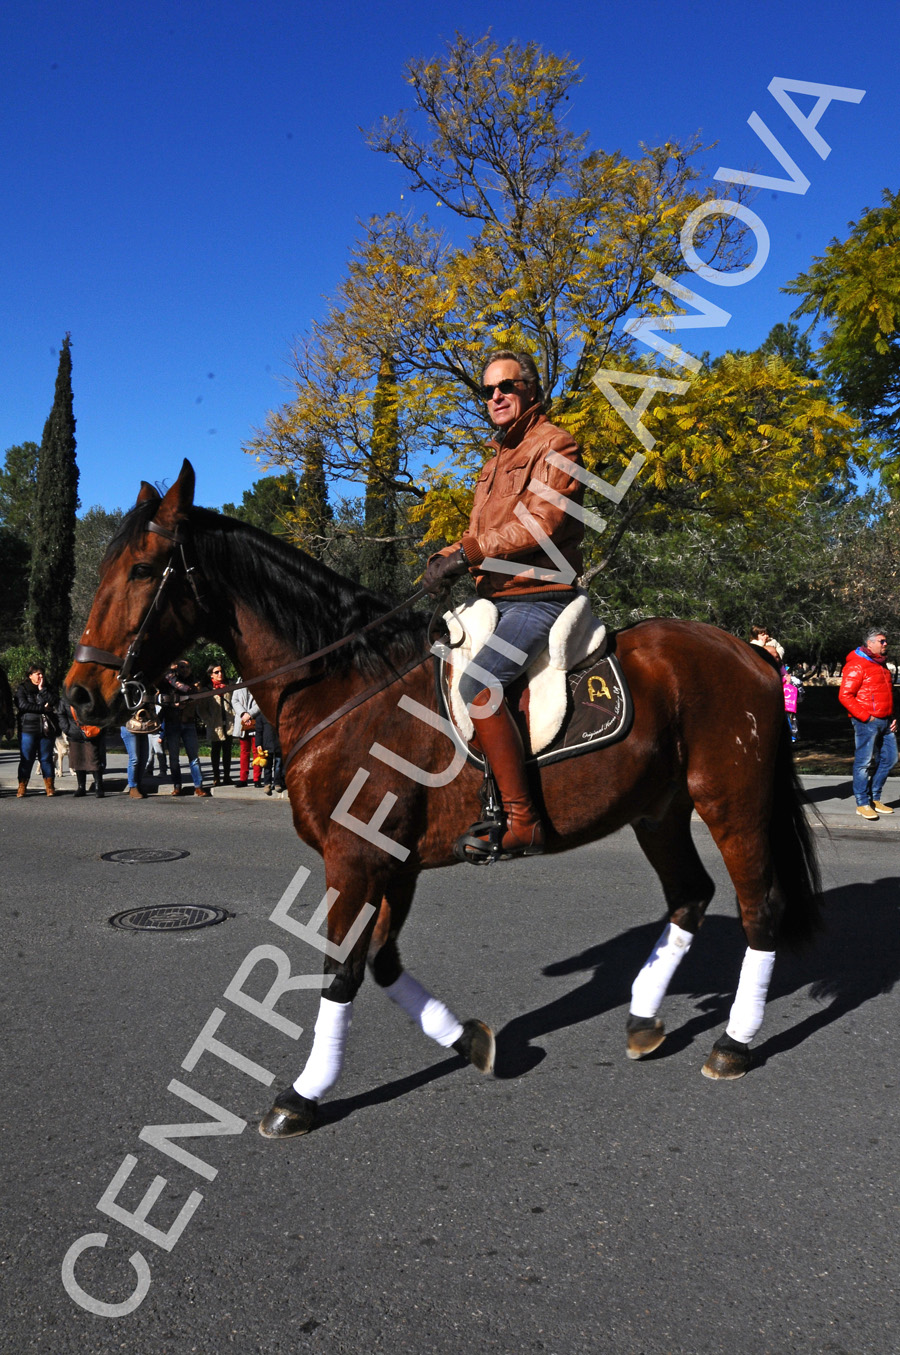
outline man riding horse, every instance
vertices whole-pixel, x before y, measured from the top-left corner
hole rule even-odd
[[[505,688],[526,670],[546,645],[551,626],[574,597],[574,580],[582,571],[583,520],[563,504],[581,505],[585,488],[558,460],[581,466],[580,450],[571,435],[551,423],[544,412],[542,387],[535,363],[528,355],[499,349],[488,356],[480,390],[497,433],[488,445],[494,450],[477,480],[468,530],[461,539],[430,557],[422,583],[429,592],[439,593],[445,582],[468,571],[474,576],[477,595],[491,599],[500,616],[492,638],[472,658],[460,679],[459,692],[477,726],[474,741],[492,766],[507,821],[499,846],[504,856],[534,855],[544,850],[544,828],[528,789],[522,740],[508,704],[491,690]],[[559,555],[571,571],[568,582],[560,579]],[[542,543],[547,537],[559,553],[552,561]],[[533,488],[536,481],[553,493],[545,497]]]

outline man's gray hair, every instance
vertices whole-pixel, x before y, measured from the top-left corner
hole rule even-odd
[[[544,394],[538,369],[533,357],[527,353],[503,349],[495,349],[486,356],[482,370],[482,375],[492,363],[504,360],[514,361],[518,363],[520,371],[521,379],[534,386],[538,401],[543,404]]]
[[[887,635],[884,628],[875,627],[869,630],[865,636],[864,643],[867,647],[870,641],[878,637],[883,637]]]

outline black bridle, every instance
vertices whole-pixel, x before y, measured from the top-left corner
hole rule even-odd
[[[172,542],[172,548],[153,598],[124,656],[83,644],[76,646],[73,657],[75,662],[92,663],[117,669],[120,687],[127,710],[135,711],[150,700],[150,692],[140,673],[135,672],[139,647],[154,613],[158,610],[167,585],[176,572],[176,557],[180,556],[182,571],[190,586],[200,611],[208,611],[195,578],[196,568],[188,560],[186,550],[187,536],[181,524],[173,531],[152,520],[146,529]]]

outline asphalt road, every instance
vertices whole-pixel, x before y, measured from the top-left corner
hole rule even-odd
[[[368,983],[358,998],[347,1068],[313,1135],[283,1145],[262,1140],[254,1124],[303,1064],[310,1035],[295,1040],[223,996],[240,965],[256,946],[282,947],[297,973],[318,974],[320,955],[268,919],[299,864],[313,871],[292,912],[306,920],[324,892],[320,863],[294,839],[286,807],[270,802],[40,798],[0,803],[3,930],[3,1309],[0,1348],[5,1354],[305,1352],[665,1355],[894,1355],[900,1345],[898,1273],[898,864],[893,837],[851,833],[822,840],[830,930],[806,956],[780,958],[754,1071],[740,1083],[709,1083],[699,1069],[726,1017],[743,947],[723,866],[701,827],[702,853],[720,886],[707,923],[677,977],[663,1011],[671,1037],[650,1061],[627,1061],[623,1033],[630,983],[660,929],[661,893],[629,834],[557,859],[437,872],[424,878],[404,940],[408,968],[459,1012],[489,1020],[499,1032],[497,1076],[486,1079],[427,1041]],[[123,907],[166,902],[222,905],[234,917],[194,934],[124,934],[107,923]],[[107,1303],[125,1303],[138,1280],[127,1258],[144,1255],[150,1288],[130,1315],[109,1318],[82,1309],[63,1288],[62,1260],[78,1238],[104,1232],[109,1244],[84,1250],[73,1267],[82,1290]],[[198,1095],[219,1107],[229,1135],[170,1140],[195,1161],[175,1160],[139,1137],[144,1126],[206,1121]],[[180,1217],[184,1231],[164,1247],[96,1208],[105,1191],[134,1213],[157,1172],[168,1182],[146,1218],[162,1238]],[[217,1009],[225,1013],[216,1036],[258,1067],[255,1077],[208,1051],[183,1067]],[[102,852],[135,847],[182,849],[190,854],[169,864],[123,865],[100,860]],[[312,988],[283,996],[277,1010],[310,1031],[318,994]],[[246,986],[261,1000],[275,971],[267,965]],[[129,1155],[138,1161],[118,1194],[108,1188]],[[191,1090],[193,1106],[168,1089],[173,1081]]]

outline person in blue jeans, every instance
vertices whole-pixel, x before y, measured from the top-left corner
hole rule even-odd
[[[891,771],[897,762],[898,750],[896,735],[896,720],[883,717],[871,716],[865,723],[851,716],[855,738],[855,753],[853,773],[853,791],[858,806],[869,806],[881,814],[893,813],[893,809],[883,803],[884,786]]]
[[[886,662],[887,638],[884,631],[876,628],[869,632],[863,644],[848,655],[842,672],[839,699],[851,718],[855,741],[855,753],[853,769],[853,790],[859,816],[871,822],[895,811],[881,800],[887,778],[898,757],[892,676]]]
[[[39,759],[47,796],[55,796],[53,752],[56,737],[59,732],[57,714],[58,694],[46,684],[43,664],[35,663],[28,668],[26,677],[16,690],[15,701],[20,727],[20,752],[17,797],[23,798],[35,759]]]
[[[162,733],[173,781],[172,795],[179,796],[181,791],[180,747],[182,743],[189,761],[189,768],[196,796],[209,797],[209,791],[203,787],[199,751],[199,741],[195,718],[196,704],[184,702],[182,698],[197,692],[198,688],[191,680],[190,666],[185,659],[169,669],[161,683]]]
[[[128,756],[127,777],[127,792],[131,798],[142,799],[147,797],[141,788],[141,779],[148,763],[149,751],[149,735],[134,733],[124,725],[119,730]]]

